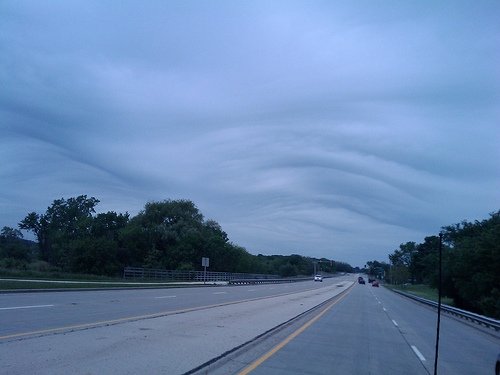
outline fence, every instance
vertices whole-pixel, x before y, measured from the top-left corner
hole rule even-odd
[[[257,274],[221,272],[206,271],[206,279],[204,271],[192,271],[174,270],[152,269],[133,267],[124,267],[123,279],[144,279],[155,280],[178,281],[208,281],[212,282],[217,281],[228,281],[239,279],[250,279],[254,280],[275,279],[279,278],[279,275]]]

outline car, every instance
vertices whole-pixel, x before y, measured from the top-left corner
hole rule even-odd
[[[376,280],[373,278],[368,277],[368,283],[371,283]]]
[[[498,354],[495,368],[495,375],[500,375],[500,354]]]
[[[379,287],[379,282],[375,280],[373,281],[372,282],[372,286],[375,287]]]
[[[358,283],[361,284],[365,284],[365,281],[363,277],[358,277]]]
[[[322,282],[323,280],[323,279],[322,275],[315,275],[314,278],[315,283],[317,281]]]

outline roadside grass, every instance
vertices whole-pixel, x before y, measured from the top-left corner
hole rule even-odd
[[[420,297],[437,302],[438,302],[438,290],[427,285],[421,284],[397,285],[387,284],[383,284],[386,288],[399,290]],[[442,303],[447,305],[454,306],[453,299],[449,297],[442,296]]]
[[[187,286],[174,281],[159,281],[143,279],[125,280],[122,278],[83,274],[74,274],[57,271],[14,270],[0,268],[0,290],[45,289],[65,289],[130,288],[151,288],[178,287]]]
[[[166,283],[155,283],[146,281],[122,282],[105,283],[93,282],[86,283],[85,281],[77,282],[79,283],[70,282],[74,280],[66,280],[70,283],[60,282],[51,282],[46,280],[28,281],[9,279],[0,280],[0,290],[20,290],[27,289],[31,290],[40,289],[86,289],[119,288],[160,288],[176,286],[182,286],[174,282]]]
[[[26,270],[12,269],[0,268],[0,278],[23,279],[57,280],[72,280],[77,281],[81,280],[88,281],[123,281],[122,277],[98,276],[100,275],[84,274],[70,273],[64,272],[57,270]]]

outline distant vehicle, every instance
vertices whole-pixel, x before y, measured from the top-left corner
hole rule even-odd
[[[368,277],[368,283],[371,283],[376,280],[373,278]]]
[[[500,354],[498,354],[495,368],[495,373],[496,375],[500,375]]]
[[[375,287],[379,287],[379,282],[375,280],[372,281],[372,286]]]
[[[314,278],[315,283],[317,281],[322,282],[323,280],[323,279],[322,275],[315,275]]]
[[[358,276],[358,283],[361,284],[365,284],[365,282],[364,278],[360,276],[359,278]]]

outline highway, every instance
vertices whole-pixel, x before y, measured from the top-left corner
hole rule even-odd
[[[345,279],[341,277],[326,279],[323,283],[305,282],[278,284],[267,284],[236,286],[190,287],[179,288],[122,290],[84,291],[20,293],[0,294],[0,318],[3,323],[0,327],[0,339],[8,336],[28,334],[34,332],[83,325],[89,325],[122,319],[127,320],[153,315],[161,316],[191,309],[200,309],[223,304],[228,304],[248,300],[318,289]]]
[[[258,348],[231,358],[212,371],[213,374],[236,373],[240,375],[285,374],[433,374],[436,331],[436,310],[405,298],[384,288],[375,288],[369,285],[358,285],[344,298],[333,304],[318,320],[302,331],[303,323],[297,325],[272,346],[264,352]],[[482,329],[458,319],[443,315],[441,322],[438,374],[494,374],[495,359],[500,350],[500,335],[488,329]]]
[[[210,361],[210,365],[199,370],[200,374],[432,374],[434,356],[436,311],[382,288],[354,284],[354,275],[327,280],[322,283],[270,284],[248,286],[79,292],[0,294],[0,360],[0,373],[17,374],[124,374],[149,373],[182,374]],[[494,362],[500,350],[500,334],[464,323],[444,315],[442,321],[439,374],[493,374]]]

